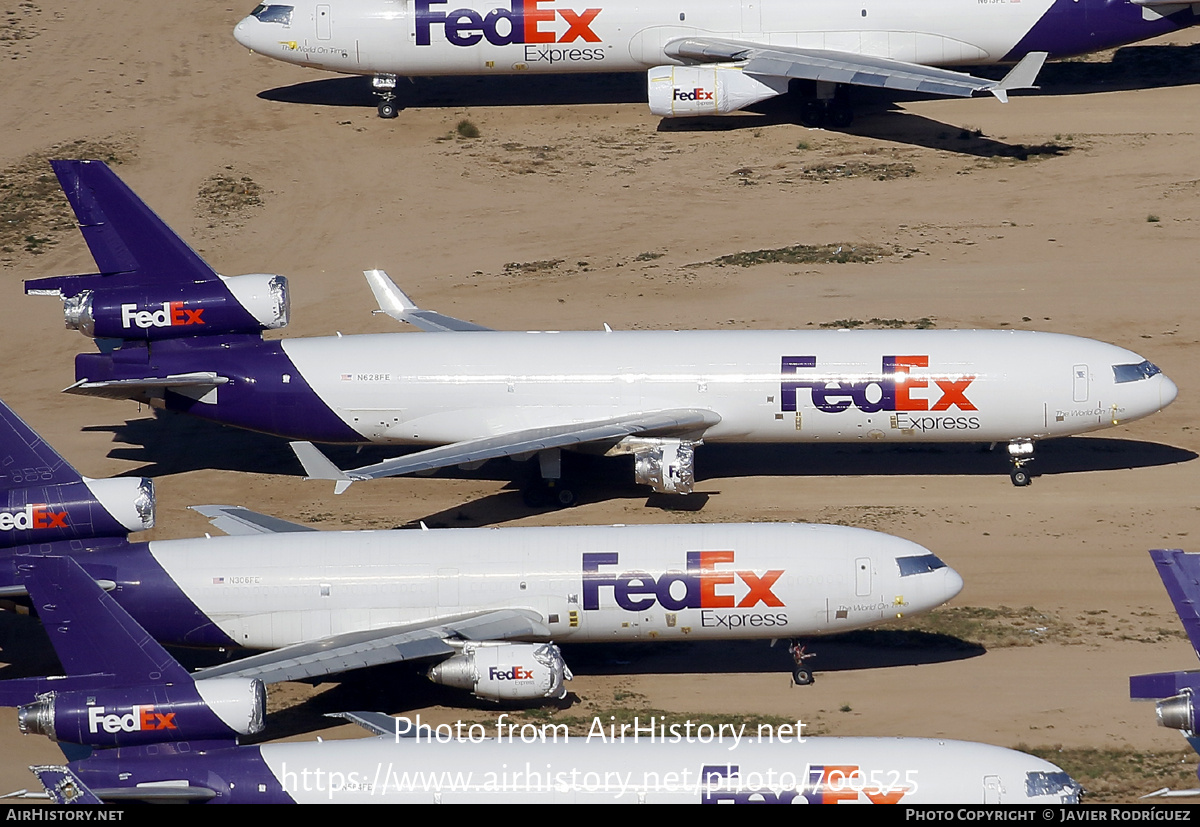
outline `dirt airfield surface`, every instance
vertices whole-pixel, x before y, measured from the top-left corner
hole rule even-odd
[[[764,643],[568,648],[578,717],[626,707],[676,715],[751,714],[806,721],[812,734],[944,737],[1014,745],[1179,754],[1183,739],[1154,725],[1154,706],[1127,700],[1128,675],[1197,666],[1147,552],[1152,546],[1200,550],[1200,431],[1196,429],[1200,363],[1194,288],[1199,222],[1200,34],[1184,33],[1089,62],[1048,67],[1040,93],[1020,98],[905,102],[863,114],[848,134],[806,129],[769,114],[664,124],[647,112],[639,77],[424,82],[404,91],[421,104],[381,122],[361,81],[334,78],[249,55],[229,36],[244,7],[101,2],[69,9],[8,0],[0,4],[3,132],[0,172],[10,182],[32,155],[106,154],[119,159],[118,173],[221,273],[280,272],[292,283],[292,336],[396,331],[396,322],[377,315],[361,270],[382,267],[423,306],[503,329],[797,328],[873,318],[946,327],[1036,329],[1098,338],[1138,351],[1180,385],[1178,402],[1157,416],[1097,435],[1044,444],[1031,488],[1011,487],[1003,454],[974,446],[905,448],[883,445],[700,448],[698,492],[684,507],[632,485],[624,465],[585,464],[599,479],[570,511],[535,512],[522,505],[513,464],[357,485],[336,498],[329,483],[306,483],[285,442],[59,391],[73,381],[72,357],[91,343],[64,327],[58,301],[23,296],[23,279],[93,270],[79,233],[45,217],[0,240],[0,327],[8,356],[0,367],[0,395],[87,476],[155,475],[159,525],[146,539],[198,536],[210,527],[186,505],[227,502],[326,528],[390,528],[421,520],[439,526],[773,520],[839,522],[893,532],[931,548],[966,578],[956,606],[995,610],[1027,645],[958,645],[952,637],[906,647],[885,632],[817,645],[815,686],[791,687],[786,653]],[[271,737],[358,737],[320,714],[357,707],[456,721],[462,696],[387,669],[317,693],[291,684],[273,691]],[[0,792],[37,785],[25,766],[62,758],[45,738],[19,736],[11,710],[0,716]],[[870,263],[704,265],[723,255],[803,244],[879,249]],[[2,617],[3,678],[54,668],[36,622]],[[496,709],[467,703],[467,718],[494,722]],[[479,138],[457,136],[462,119],[478,127]]]

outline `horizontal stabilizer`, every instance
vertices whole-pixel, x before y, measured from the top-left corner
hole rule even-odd
[[[466,332],[489,331],[489,328],[432,311],[422,310],[392,281],[384,270],[374,269],[363,272],[382,311],[396,320],[407,323],[429,332]]]
[[[698,436],[721,421],[718,414],[705,409],[683,409],[644,413],[593,421],[539,427],[445,445],[348,471],[341,471],[310,443],[291,443],[310,479],[337,480],[336,493],[341,493],[352,481],[381,478],[477,462],[500,457],[527,455],[540,451],[602,441],[616,441],[632,435],[681,435]]]
[[[100,805],[104,801],[87,787],[69,767],[59,766],[36,765],[30,767],[30,771],[39,779],[51,801],[59,805]]]
[[[19,574],[28,589],[33,607],[41,618],[59,659],[69,676],[106,673],[129,685],[190,682],[188,673],[156,642],[70,557],[22,557],[17,564]]]
[[[317,529],[271,516],[257,513],[241,507],[222,505],[202,505],[189,507],[208,518],[213,526],[226,534],[242,536],[246,535],[303,532],[317,531]]]
[[[1130,698],[1137,700],[1158,700],[1173,697],[1185,691],[1200,693],[1200,671],[1182,671],[1132,676],[1129,678]]]
[[[158,378],[90,381],[84,378],[62,390],[66,393],[114,399],[128,399],[139,400],[154,396],[160,396],[164,390],[187,392],[189,396],[200,399],[207,393],[228,382],[229,378],[210,372],[195,372],[197,373],[179,374]]]

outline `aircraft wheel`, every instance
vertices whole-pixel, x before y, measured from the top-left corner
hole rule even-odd
[[[559,506],[565,508],[575,505],[577,500],[575,492],[569,488],[558,488],[555,492],[555,498]]]
[[[798,668],[794,670],[792,675],[794,683],[799,686],[805,686],[813,684],[815,680],[814,676],[811,670],[804,668]]]
[[[826,116],[826,107],[825,102],[814,98],[810,98],[802,101],[799,108],[799,119],[802,125],[813,128],[819,127],[825,122]]]
[[[380,102],[377,107],[379,117],[383,119],[392,119],[398,117],[398,108],[394,102],[385,100]]]
[[[845,103],[836,101],[827,108],[827,119],[830,126],[834,128],[841,129],[849,127],[852,123],[854,119],[853,107]]]
[[[1030,485],[1031,479],[1029,472],[1019,468],[1016,468],[1011,471],[1010,476],[1013,485],[1019,487],[1024,487]]]

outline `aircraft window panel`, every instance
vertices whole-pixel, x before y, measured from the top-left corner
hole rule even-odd
[[[250,14],[263,23],[278,23],[286,26],[290,25],[294,7],[289,5],[265,5],[259,4]]]
[[[896,558],[901,577],[930,572],[946,567],[945,563],[932,554]]]
[[[1117,384],[1139,381],[1150,378],[1161,373],[1161,368],[1146,360],[1137,364],[1129,364],[1113,365],[1114,379]]]

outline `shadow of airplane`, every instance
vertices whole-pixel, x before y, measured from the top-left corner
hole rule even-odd
[[[409,663],[375,667],[330,677],[335,686],[268,717],[268,729],[254,740],[269,740],[339,726],[344,722],[324,716],[347,710],[370,709],[396,715],[437,705],[492,713],[544,707],[545,703],[498,703],[477,698],[464,691],[435,685],[423,676],[429,663]],[[767,641],[674,641],[662,643],[648,642],[562,645],[563,655],[576,676],[631,675],[777,674],[781,681],[790,681],[792,662],[784,646],[771,647]],[[917,632],[865,630],[817,639],[818,658],[808,662],[819,678],[824,673],[954,662],[985,655],[985,647],[945,635]],[[570,694],[557,706],[565,710],[579,704],[579,698]]]
[[[1001,480],[1008,472],[1008,458],[1004,450],[988,451],[978,443],[899,443],[860,442],[836,444],[708,444],[697,452],[697,481],[700,485],[722,479],[762,476],[780,477],[961,475],[966,476],[992,475]],[[209,468],[300,477],[304,472],[284,439],[233,428],[158,409],[151,418],[131,419],[120,425],[91,426],[86,431],[111,431],[118,446],[109,452],[109,457],[144,463],[123,476],[167,476]],[[1165,466],[1196,460],[1196,452],[1165,444],[1116,438],[1084,436],[1041,441],[1032,469],[1035,476]],[[508,481],[507,490],[423,518],[428,527],[492,525],[538,512],[524,503],[519,489],[536,474],[535,463],[499,459],[470,471],[454,468],[440,469],[432,477]],[[701,491],[686,497],[652,494],[634,483],[631,456],[610,458],[563,452],[565,479],[587,481],[576,488],[580,504],[625,498],[646,499],[646,505],[670,510],[699,511],[716,491]],[[322,446],[331,460],[341,468],[355,467],[414,452],[418,447],[383,446]],[[196,445],[208,446],[204,451],[194,450]]]
[[[473,76],[414,78],[397,86],[397,104],[404,108],[492,106],[548,106],[631,103],[645,106],[647,101],[645,73]],[[1200,84],[1200,45],[1134,45],[1118,49],[1110,62],[1070,60],[1046,64],[1038,79],[1041,88],[1013,93],[1022,96],[1058,96]],[[856,87],[854,91],[856,125],[843,131],[850,134],[982,157],[1010,157],[1023,160],[1033,155],[1062,154],[1072,147],[1058,140],[1036,145],[1013,144],[989,138],[971,130],[898,110],[898,102],[929,99],[919,94]],[[259,92],[259,98],[280,102],[373,109],[377,102],[367,77],[342,77],[306,82]],[[673,119],[663,119],[658,128],[660,132],[741,130],[797,122],[794,105],[786,96],[772,99],[729,116]],[[988,66],[962,69],[982,77],[1001,78],[1008,67]]]

